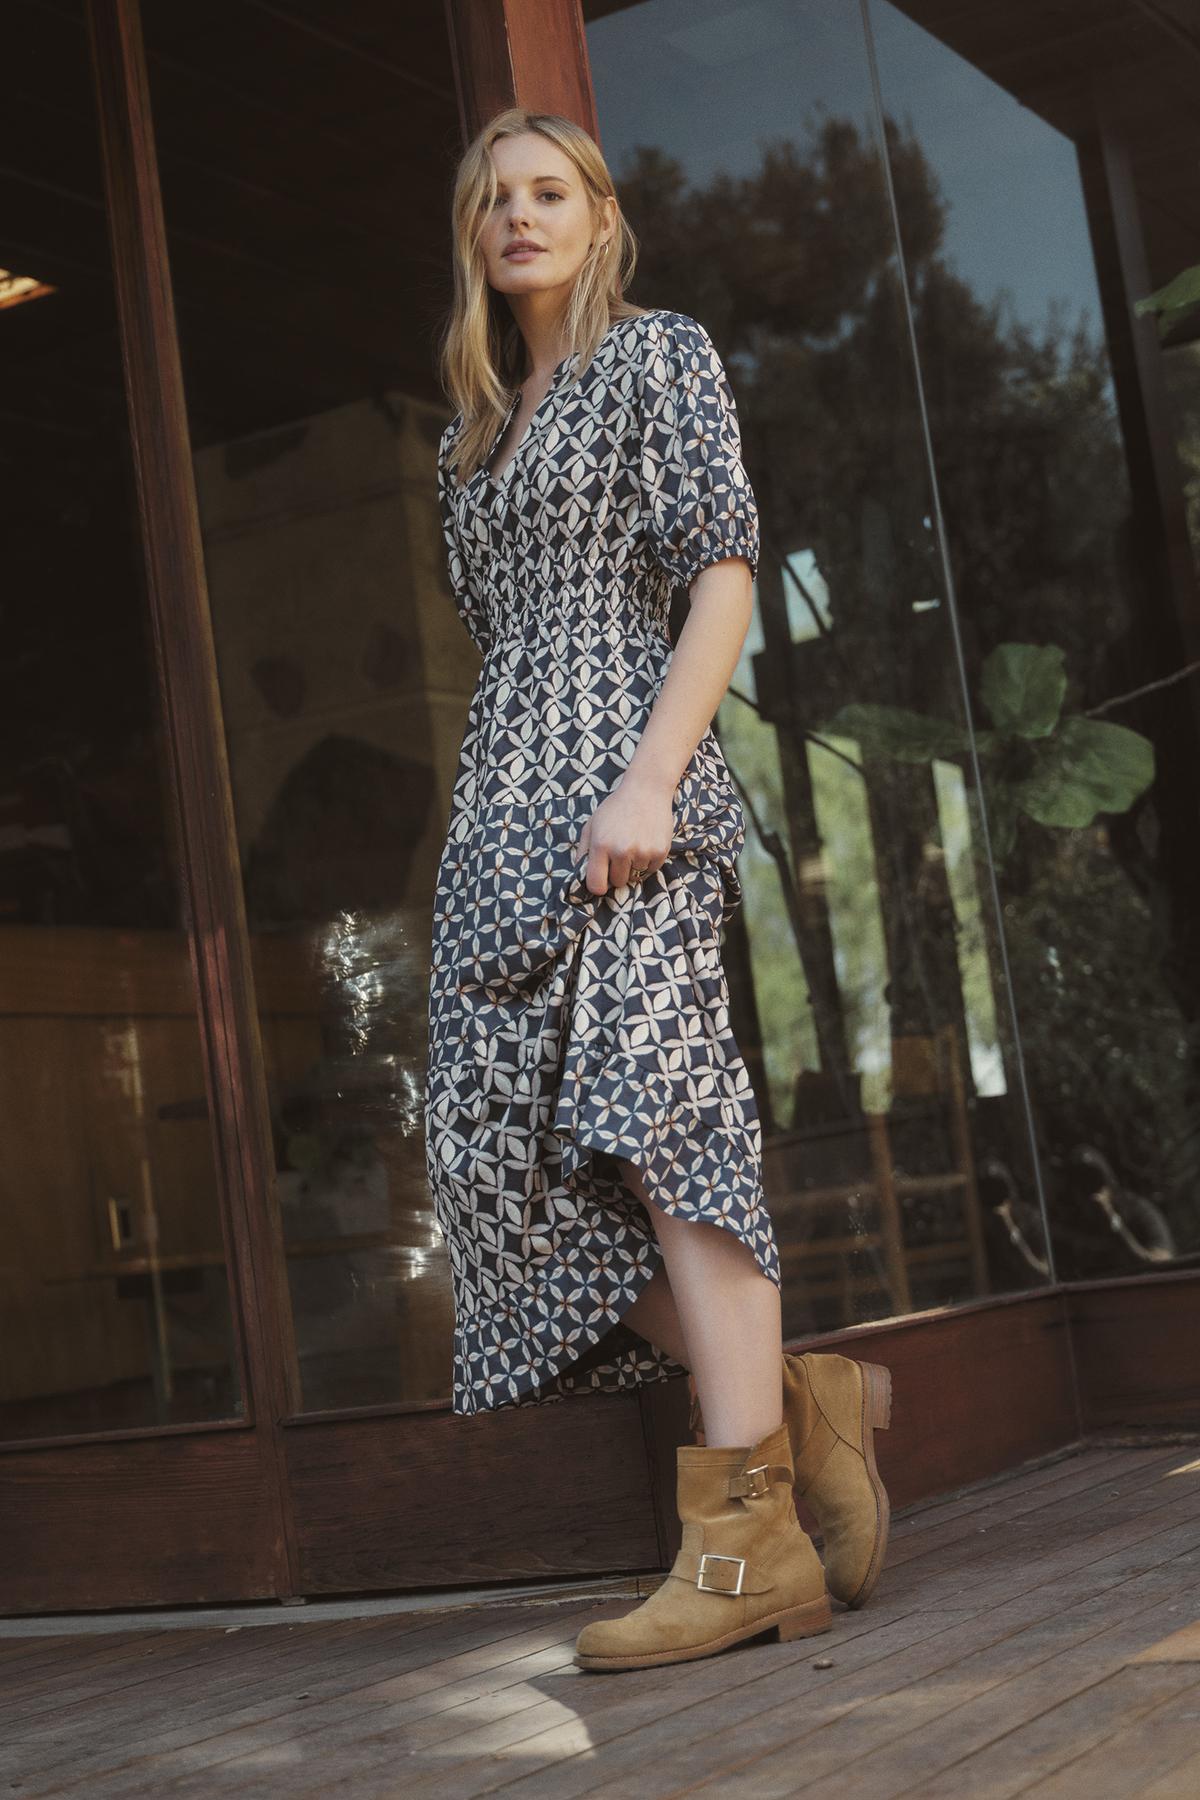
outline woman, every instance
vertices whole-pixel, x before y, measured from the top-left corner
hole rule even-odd
[[[875,1583],[886,1539],[887,1503],[871,1454],[872,1427],[887,1423],[887,1373],[837,1357],[782,1356],[778,1250],[762,1194],[760,1126],[748,1074],[731,1031],[719,933],[741,897],[736,867],[746,822],[710,723],[737,662],[751,614],[760,532],[728,379],[706,330],[686,314],[624,301],[636,251],[597,145],[569,119],[513,108],[494,117],[462,156],[453,197],[455,299],[442,350],[443,383],[459,409],[438,447],[439,496],[454,602],[484,661],[468,715],[436,886],[426,1110],[429,1180],[451,1260],[456,1308],[453,1409],[459,1413],[560,1400],[579,1390],[619,1391],[690,1370],[704,1430],[676,1453],[683,1544],[665,1583],[628,1616],[587,1624],[575,1648],[582,1668],[630,1668],[702,1657],[764,1630],[788,1639],[830,1627],[826,1574],[794,1511],[793,1486],[804,1492],[824,1532],[830,1592],[859,1605]],[[671,593],[688,587],[691,611],[673,652],[667,627]]]

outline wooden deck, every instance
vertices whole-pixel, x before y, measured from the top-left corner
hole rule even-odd
[[[117,1796],[324,1797],[343,1784],[353,1800],[474,1795],[660,1797],[700,1794],[731,1800],[810,1793],[822,1800],[1038,1795],[1039,1800],[1197,1800],[1200,1780],[1200,1444],[1098,1446],[910,1510],[895,1521],[887,1571],[869,1607],[855,1614],[836,1609],[833,1632],[793,1645],[753,1642],[701,1661],[652,1671],[586,1674],[571,1664],[573,1638],[586,1619],[628,1610],[630,1597],[579,1597],[333,1618],[318,1607],[266,1610],[270,1624],[132,1629],[63,1630],[62,1622],[0,1621],[0,1792],[107,1800]]]

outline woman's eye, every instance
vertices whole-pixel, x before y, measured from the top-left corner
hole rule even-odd
[[[564,197],[556,190],[544,190],[537,196],[541,199],[549,198],[556,200],[560,200]],[[500,204],[508,197],[498,193],[493,200],[493,206]]]

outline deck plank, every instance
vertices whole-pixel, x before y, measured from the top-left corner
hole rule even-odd
[[[1200,1669],[1170,1665],[1168,1681],[1150,1679],[1147,1667],[1127,1667],[1089,1692],[1089,1704],[1074,1723],[1077,1754],[1061,1755],[1071,1722],[1062,1708],[1052,1739],[1045,1734],[1038,1751],[1041,1761],[1055,1760],[1053,1772],[1019,1791],[1038,1800],[1093,1800],[1102,1793],[1104,1800],[1134,1800],[1158,1777],[1171,1775],[1195,1753],[1200,1736]],[[1031,1744],[1017,1737],[1010,1747],[1018,1763],[1029,1765]],[[1154,1665],[1156,1677],[1168,1673],[1165,1665]]]
[[[1138,1800],[1193,1800],[1200,1791],[1200,1752],[1195,1752],[1173,1769],[1154,1780],[1139,1792]]]
[[[164,1770],[204,1763],[219,1753],[219,1743],[240,1727],[275,1722],[281,1742],[303,1735],[306,1718],[322,1706],[352,1700],[357,1718],[373,1711],[372,1692],[410,1678],[416,1691],[441,1692],[454,1670],[472,1658],[479,1667],[513,1656],[513,1643],[547,1633],[546,1625],[531,1634],[530,1607],[472,1609],[448,1614],[416,1613],[322,1627],[310,1621],[294,1627],[256,1627],[252,1666],[197,1685],[193,1696],[183,1698],[172,1691],[131,1697],[124,1714],[93,1718],[93,1728],[72,1746],[66,1746],[55,1720],[53,1746],[41,1768],[42,1792],[106,1795],[105,1772],[117,1766],[114,1794],[155,1794],[164,1784]],[[576,1610],[573,1635],[593,1612],[590,1608]],[[129,1751],[130,1719],[136,1728],[136,1751]],[[290,1635],[286,1646],[270,1642],[285,1629]],[[5,1747],[0,1747],[0,1774],[5,1770]]]

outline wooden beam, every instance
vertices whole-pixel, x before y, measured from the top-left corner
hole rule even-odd
[[[469,141],[494,114],[513,105],[560,114],[580,124],[599,141],[595,101],[588,68],[585,28],[580,0],[445,0],[446,21],[464,142]]]

